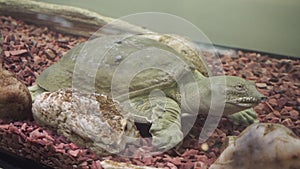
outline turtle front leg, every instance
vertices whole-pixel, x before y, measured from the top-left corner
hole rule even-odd
[[[125,112],[130,112],[134,117],[135,122],[142,123],[151,123],[151,128],[150,126],[149,132],[152,137],[152,142],[153,146],[155,146],[157,150],[165,150],[174,147],[183,140],[183,134],[181,128],[181,110],[177,102],[172,99],[162,95],[158,93],[152,93],[148,95],[139,96],[122,101],[122,106]]]
[[[122,102],[122,106],[126,112],[130,112],[134,116],[135,122],[144,123],[151,123],[151,128],[150,126],[149,132],[152,136],[152,144],[159,150],[165,150],[174,147],[183,140],[183,135],[181,127],[181,111],[180,107],[177,102],[165,96],[159,95],[153,93],[150,95],[145,95],[136,97],[126,100]]]
[[[154,146],[159,149],[163,149],[165,150],[174,147],[183,140],[183,134],[181,128],[181,111],[179,106],[174,100],[167,98],[162,99],[164,100],[158,99],[156,99],[155,104],[152,103],[152,113],[153,111],[152,118],[152,125],[150,129],[150,133],[152,134],[152,142]],[[164,105],[164,107],[160,106]]]
[[[249,108],[251,109],[247,109],[227,116],[234,124],[239,125],[249,125],[253,123],[258,122],[257,118],[257,114],[253,108]]]

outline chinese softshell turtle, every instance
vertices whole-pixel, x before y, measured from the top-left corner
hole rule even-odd
[[[257,90],[254,82],[233,76],[220,76],[208,77],[208,72],[202,59],[201,53],[195,49],[192,42],[169,35],[155,35],[155,37],[150,35],[116,35],[97,38],[82,44],[74,48],[63,57],[60,61],[43,71],[37,80],[38,86],[45,91],[56,91],[63,88],[74,88],[89,92],[93,91],[113,96],[114,99],[118,100],[124,109],[128,112],[133,115],[136,122],[145,123],[151,123],[150,132],[152,136],[152,143],[159,148],[168,148],[172,147],[181,141],[184,136],[182,130],[181,117],[184,115],[190,115],[194,116],[200,113],[207,114],[210,108],[217,105],[211,105],[212,93],[217,94],[217,98],[222,98],[218,104],[224,104],[223,115],[231,115],[235,121],[254,122],[256,114],[251,108],[259,103],[265,96],[261,95]],[[222,85],[223,89],[211,84]]]

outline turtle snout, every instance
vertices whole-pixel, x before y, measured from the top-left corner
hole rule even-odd
[[[260,99],[261,101],[265,102],[267,99],[267,97],[265,96],[261,96]]]
[[[258,102],[262,102],[261,101],[263,102],[267,100],[267,97],[261,93],[257,91],[257,96],[256,97]]]
[[[251,95],[250,93],[251,96],[256,98],[256,101],[257,103],[266,101],[267,99],[267,97],[263,94],[258,91],[255,86],[252,86],[252,89],[250,86],[250,91],[252,91]]]

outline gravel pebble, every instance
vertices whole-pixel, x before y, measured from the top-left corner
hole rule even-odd
[[[256,83],[256,85],[257,87],[262,89],[267,88],[267,84],[265,83]],[[250,75],[246,76],[244,77],[250,77],[248,76]]]

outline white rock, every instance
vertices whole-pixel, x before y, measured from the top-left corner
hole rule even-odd
[[[239,137],[230,137],[229,144],[223,152],[218,159],[209,169],[300,169],[300,141],[298,137],[290,130],[282,125],[278,124],[259,123],[257,124],[253,124],[243,131]]]
[[[74,92],[70,89],[65,89],[50,93],[49,91],[37,96],[32,108],[34,119],[40,124],[52,128],[72,141],[78,144],[89,148],[97,154],[100,155],[104,155],[112,153],[117,153],[125,149],[125,146],[128,141],[125,136],[135,137],[135,138],[140,136],[132,120],[126,114],[122,114],[122,110],[116,102],[104,95],[86,94],[82,94],[78,92]]]

